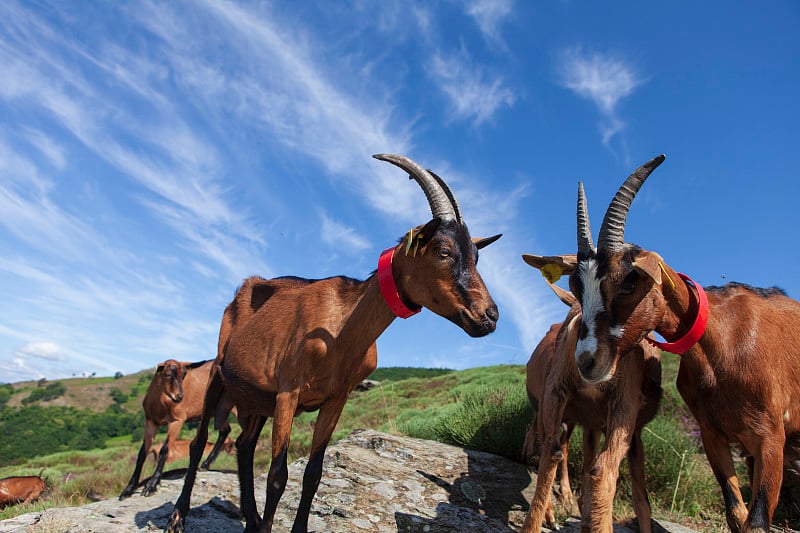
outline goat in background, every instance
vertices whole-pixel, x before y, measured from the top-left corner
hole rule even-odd
[[[800,322],[800,304],[778,289],[759,289],[734,282],[704,291],[700,285],[672,269],[660,255],[624,241],[625,222],[633,199],[650,173],[666,159],[662,154],[641,166],[625,180],[608,207],[601,226],[597,250],[591,244],[587,217],[578,216],[578,250],[576,266],[570,277],[570,288],[580,301],[586,327],[581,330],[575,354],[577,365],[583,378],[592,384],[627,379],[623,356],[641,341],[654,330],[670,342],[656,344],[663,349],[682,356],[676,386],[698,423],[705,452],[723,494],[728,525],[733,532],[769,531],[782,482],[783,465],[800,461],[800,352],[795,333]],[[751,501],[748,508],[743,502],[729,444],[738,443],[753,460]]]
[[[660,352],[643,341],[626,353],[620,364],[623,378],[610,383],[590,384],[581,379],[574,357],[578,334],[582,326],[580,305],[572,294],[553,284],[575,261],[575,256],[545,257],[523,254],[525,262],[543,272],[552,290],[570,309],[564,322],[553,325],[534,351],[527,365],[527,390],[533,406],[538,406],[535,426],[531,427],[525,439],[524,450],[528,458],[533,452],[535,438],[538,434],[540,445],[540,457],[535,494],[522,529],[524,533],[538,532],[543,522],[552,528],[556,524],[550,495],[556,472],[560,468],[561,502],[570,507],[574,501],[568,478],[567,463],[569,440],[576,423],[583,427],[583,476],[580,506],[584,530],[609,532],[613,530],[612,508],[621,461],[627,455],[631,477],[633,507],[642,533],[651,533],[651,511],[645,484],[644,451],[641,436],[642,427],[655,417],[662,396]],[[601,452],[596,454],[602,433],[607,435]],[[585,203],[579,193],[578,211],[585,210]]]
[[[444,181],[405,156],[379,155],[374,157],[392,163],[409,173],[421,186],[431,208],[432,220],[409,231],[398,244],[381,253],[377,272],[364,281],[338,276],[275,291],[245,322],[233,328],[218,360],[206,393],[203,416],[191,449],[189,470],[167,530],[182,531],[210,418],[224,416],[235,405],[244,430],[237,441],[242,510],[248,531],[271,531],[274,514],[288,478],[287,455],[292,418],[301,412],[319,410],[293,532],[306,532],[311,504],[321,479],[323,455],[351,390],[377,367],[376,338],[399,316],[405,318],[425,307],[453,322],[471,336],[478,337],[494,332],[499,311],[476,268],[478,250],[500,237],[472,240],[454,196]],[[273,417],[272,460],[268,475],[266,503],[262,519],[256,511],[253,490],[253,456],[257,437],[269,416]]]
[[[194,363],[184,362],[169,359],[158,365],[142,403],[145,416],[145,431],[132,476],[128,484],[119,496],[120,501],[131,496],[138,486],[142,469],[159,427],[167,425],[167,435],[158,455],[156,469],[142,490],[142,496],[149,496],[157,490],[172,443],[176,441],[185,422],[199,419],[202,412],[204,394],[213,364],[212,360]],[[230,430],[227,418],[219,423],[220,433],[216,444],[202,467],[207,469],[217,456]]]

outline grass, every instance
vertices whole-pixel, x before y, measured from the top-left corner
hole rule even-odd
[[[353,393],[342,414],[332,441],[338,440],[358,428],[371,428],[386,432],[436,440],[495,453],[519,460],[519,450],[532,415],[525,391],[525,370],[523,366],[502,365],[459,371],[443,369],[380,369],[370,378],[381,381],[380,385],[367,391]],[[659,413],[643,432],[648,489],[655,517],[689,525],[704,531],[727,531],[720,491],[701,449],[692,420],[675,387],[679,358],[665,353],[663,357],[663,377],[664,397]],[[46,507],[79,505],[95,499],[116,497],[129,480],[141,442],[139,438],[119,437],[107,441],[105,449],[80,452],[65,452],[29,459],[13,466],[0,466],[0,476],[37,474],[42,469],[52,488],[47,499],[27,505],[14,506],[0,512],[0,520]],[[305,413],[295,418],[289,452],[290,461],[305,456],[309,453],[316,413]],[[616,521],[633,521],[627,466],[623,463],[614,511]],[[139,383],[139,396],[133,397],[125,404],[139,406],[146,387],[138,374],[98,385],[118,387],[127,393]],[[581,468],[581,436],[578,428],[571,442],[569,463],[574,488],[578,487]],[[264,472],[268,468],[271,428],[269,422],[262,433],[255,457],[256,473]],[[213,468],[236,470],[235,457],[221,454]],[[153,471],[154,464],[150,458],[143,469],[143,480]],[[193,439],[194,428],[185,426],[180,438]],[[188,459],[168,464],[167,470],[188,466]],[[85,386],[98,387],[95,379],[83,379]],[[70,380],[63,380],[69,390],[80,391]],[[240,432],[234,423],[233,438]],[[163,431],[156,440],[163,441]]]

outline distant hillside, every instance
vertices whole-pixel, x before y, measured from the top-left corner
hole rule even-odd
[[[117,377],[81,377],[52,380],[26,381],[9,384],[14,389],[6,405],[10,407],[21,407],[35,390],[43,389],[56,383],[61,383],[66,391],[55,399],[35,401],[36,405],[47,407],[73,407],[79,409],[87,409],[97,412],[104,412],[111,404],[119,403],[125,409],[139,411],[142,400],[155,370],[154,366],[136,373]],[[449,369],[443,369],[408,367],[383,367],[376,370],[368,379],[384,382],[392,382],[412,378],[423,378],[428,379],[453,372]],[[127,397],[124,402],[115,401],[114,396],[121,393]],[[114,393],[115,388],[120,392]]]
[[[116,403],[112,396],[112,390],[117,389],[128,397],[126,401],[122,403],[123,408],[140,409],[142,399],[151,379],[155,368],[143,370],[134,374],[124,375],[120,377],[80,377],[54,380],[26,381],[11,384],[13,391],[6,405],[10,407],[18,407],[24,405],[24,401],[36,390],[41,389],[58,382],[64,385],[65,392],[56,398],[49,400],[38,401],[37,404],[43,406],[74,407],[80,409],[89,409],[96,412],[103,412],[112,404]]]

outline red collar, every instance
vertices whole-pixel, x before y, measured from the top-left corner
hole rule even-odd
[[[393,276],[392,267],[392,261],[396,248],[395,247],[385,249],[381,254],[378,263],[378,268],[377,273],[380,290],[385,301],[394,314],[399,317],[404,319],[414,315],[420,312],[421,306],[414,309],[407,307],[400,298]]]
[[[708,322],[708,302],[706,294],[702,287],[685,274],[677,273],[690,288],[694,287],[697,293],[698,309],[697,315],[693,324],[687,333],[681,338],[674,342],[661,343],[648,336],[644,338],[651,344],[665,351],[679,355],[683,354],[697,343],[704,333]],[[694,293],[690,289],[689,293]]]

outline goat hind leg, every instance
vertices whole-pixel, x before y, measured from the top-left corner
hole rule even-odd
[[[637,431],[632,438],[627,457],[631,476],[632,498],[632,502],[635,514],[638,520],[641,533],[652,533],[651,518],[651,508],[646,489],[645,478],[644,450],[640,431]]]
[[[747,508],[744,504],[735,470],[727,437],[706,425],[700,424],[702,442],[708,461],[721,488],[726,509],[726,516],[727,522],[732,532],[737,533],[742,531],[748,513]]]
[[[266,417],[254,415],[242,417],[240,411],[240,420],[244,429],[236,441],[238,474],[240,487],[240,505],[241,515],[245,518],[248,530],[257,531],[261,525],[261,518],[258,513],[254,493],[254,482],[253,461],[255,448],[262,429],[266,421]]]
[[[215,425],[219,426],[219,432],[217,440],[213,448],[205,460],[200,467],[201,470],[206,470],[210,469],[211,465],[216,459],[220,451],[224,445],[226,439],[231,431],[230,423],[226,420],[220,425],[220,420],[215,420]]]
[[[783,468],[783,450],[785,442],[785,434],[782,426],[778,430],[769,435],[763,437],[760,442],[760,448],[754,455],[754,468],[752,488],[753,493],[750,504],[748,517],[743,531],[769,532],[771,521],[778,500],[782,482]]]

